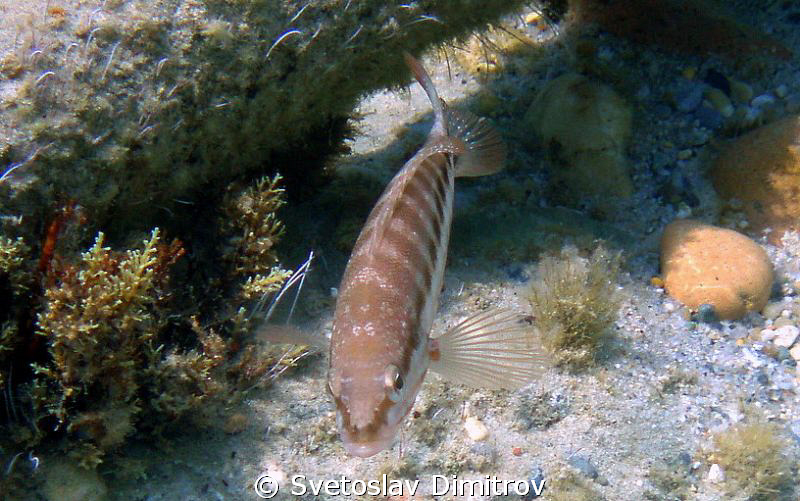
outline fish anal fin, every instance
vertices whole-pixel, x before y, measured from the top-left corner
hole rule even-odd
[[[466,111],[447,109],[447,116],[448,132],[450,136],[464,142],[464,154],[459,155],[456,165],[456,177],[472,177],[493,174],[503,169],[506,156],[506,146],[499,133],[486,119],[477,117]]]
[[[443,334],[430,340],[431,369],[451,381],[478,388],[501,389],[515,389],[524,386],[539,377],[549,364],[534,327],[528,324],[523,316],[510,310],[495,309],[478,313],[466,318]]]

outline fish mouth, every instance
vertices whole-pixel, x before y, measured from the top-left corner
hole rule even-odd
[[[392,438],[363,442],[352,442],[343,437],[343,445],[348,454],[362,458],[367,458],[375,455],[380,452],[389,448],[392,444]]]
[[[356,457],[367,458],[375,455],[382,451],[390,448],[394,442],[395,434],[393,428],[385,427],[367,432],[364,430],[352,429],[346,426],[339,425],[341,441],[348,454]]]

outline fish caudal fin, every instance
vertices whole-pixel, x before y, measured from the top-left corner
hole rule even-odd
[[[502,389],[517,389],[529,383],[540,375],[547,367],[547,358],[539,342],[534,328],[526,322],[522,316],[510,310],[491,310],[470,316],[440,336],[431,340],[431,369],[451,381],[479,388]]]
[[[419,61],[408,53],[404,51],[404,57],[406,64],[416,79],[423,88],[431,103],[435,119],[434,125],[430,135],[443,136],[447,134],[447,129],[445,125],[445,115],[444,104],[439,97],[431,78]]]
[[[468,112],[448,109],[446,113],[449,135],[464,142],[464,153],[458,156],[456,164],[456,177],[469,177],[493,174],[503,169],[506,156],[506,146],[500,135],[496,130],[486,119],[477,117]]]
[[[430,136],[434,141],[433,145],[441,151],[457,155],[456,177],[468,177],[488,175],[500,171],[504,166],[506,154],[506,146],[497,130],[485,119],[477,117],[468,112],[448,109],[438,95],[431,78],[419,61],[406,52],[404,56],[407,65],[426,93],[431,103],[435,119]],[[453,140],[449,143],[443,139],[449,136]],[[434,143],[438,139],[441,144]]]

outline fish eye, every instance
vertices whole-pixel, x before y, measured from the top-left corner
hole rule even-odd
[[[391,364],[387,366],[384,375],[384,381],[385,387],[389,395],[390,400],[396,402],[400,400],[400,392],[404,385],[404,381],[397,366]]]

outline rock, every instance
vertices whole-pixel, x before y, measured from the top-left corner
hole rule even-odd
[[[731,95],[737,102],[742,103],[747,103],[752,99],[753,95],[753,90],[751,86],[746,83],[736,80],[731,80],[730,83],[731,91]]]
[[[793,345],[800,334],[800,329],[793,325],[786,325],[775,330],[775,336],[773,340],[774,344],[780,347],[789,348]]]
[[[769,328],[767,329],[760,330],[759,337],[759,339],[763,342],[767,342],[771,341],[775,338],[776,334],[776,330],[774,329]]]
[[[474,441],[480,441],[484,440],[489,436],[489,432],[486,426],[478,419],[474,417],[467,417],[464,424],[464,427],[470,439]]]
[[[711,304],[718,318],[724,320],[736,320],[749,311],[758,311],[765,306],[770,295],[773,279],[772,266],[766,253],[760,246],[746,236],[732,230],[716,227],[691,220],[677,220],[667,226],[661,241],[661,268],[667,293],[694,310],[705,304]]]
[[[732,116],[734,112],[734,108],[730,100],[726,94],[719,89],[715,88],[709,88],[704,94],[705,98],[711,103],[712,107],[720,113],[723,117],[728,118]]]
[[[108,489],[102,477],[94,470],[82,468],[75,462],[69,459],[57,458],[49,462],[46,467],[43,491],[44,497],[49,501],[77,501],[92,500],[101,501],[106,498]]]
[[[784,348],[791,348],[791,347],[797,339],[797,336],[800,335],[800,329],[799,329],[793,325],[785,325],[776,329],[775,330],[775,337],[772,341],[777,346]]]
[[[451,38],[467,36],[523,6],[522,0],[482,2],[479,9],[471,1],[441,0],[411,7],[353,2],[332,10],[327,3],[269,0],[222,9],[216,2],[49,2],[3,0],[0,22],[0,174],[17,163],[20,167],[1,184],[0,207],[22,220],[12,234],[36,238],[66,200],[78,201],[86,210],[85,230],[111,229],[121,238],[163,223],[165,212],[180,218],[182,201],[200,202],[223,194],[231,182],[245,182],[275,172],[275,168],[264,169],[264,160],[282,155],[317,159],[339,146],[349,130],[344,124],[364,93],[409,81],[398,46],[414,54]],[[280,169],[288,184],[305,190],[322,172],[322,162],[309,159]],[[8,58],[22,59],[13,72],[8,74]],[[189,226],[192,212],[174,226]],[[48,21],[59,17],[57,28]]]
[[[721,113],[715,109],[709,106],[701,106],[696,110],[695,115],[700,125],[712,130],[716,129],[724,125],[725,119]]]
[[[584,194],[611,196],[629,196],[633,190],[625,151],[631,134],[632,112],[628,104],[608,86],[575,73],[568,73],[548,82],[532,104],[525,116],[525,121],[538,135],[551,153],[551,159],[561,167],[554,173],[556,178]]]
[[[798,345],[793,346],[789,351],[790,356],[796,361],[800,361],[800,344],[796,344]]]
[[[722,467],[718,464],[715,463],[710,466],[707,478],[710,482],[717,484],[725,481],[725,473]]]
[[[713,323],[718,321],[718,319],[715,311],[713,305],[705,303],[700,305],[692,319],[697,322],[702,323]]]
[[[723,197],[741,201],[752,230],[756,235],[769,228],[769,241],[779,245],[781,237],[785,231],[800,228],[800,198],[796,195],[800,188],[800,115],[794,115],[759,128],[734,140],[726,146],[714,162],[711,170],[712,180],[717,192]]]
[[[766,319],[770,320],[774,320],[781,316],[782,312],[785,308],[783,302],[774,302],[766,305],[763,310],[762,313]]]

